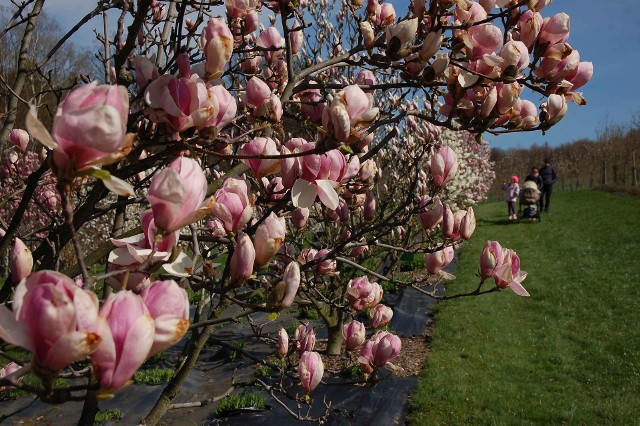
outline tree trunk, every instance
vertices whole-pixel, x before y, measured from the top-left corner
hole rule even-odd
[[[341,353],[341,349],[344,338],[343,339],[342,330],[344,322],[344,312],[333,307],[331,307],[329,318],[330,322],[326,323],[328,330],[328,342],[326,351],[327,355],[337,355]]]
[[[342,333],[342,324],[340,323],[335,325],[328,328],[328,340],[326,352],[327,355],[339,355],[341,352],[342,344],[344,339]]]

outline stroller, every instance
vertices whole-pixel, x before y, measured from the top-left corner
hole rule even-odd
[[[522,186],[519,198],[519,205],[518,218],[523,219],[536,220],[540,221],[541,217],[539,209],[539,205],[540,193],[535,182],[531,181],[526,181]]]

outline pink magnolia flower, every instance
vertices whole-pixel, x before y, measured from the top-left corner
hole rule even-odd
[[[315,270],[318,275],[329,275],[331,276],[340,274],[336,272],[337,264],[336,259],[327,258],[316,264]],[[320,259],[326,256],[330,251],[329,249],[321,249],[315,255],[314,259]]]
[[[166,280],[164,281],[156,281],[142,291],[140,295],[151,316],[154,321],[155,329],[154,340],[148,356],[151,356],[168,348],[180,341],[189,328],[189,305],[188,296],[185,290],[172,280]]]
[[[300,101],[301,107],[305,115],[312,121],[318,123],[322,122],[323,111],[325,107],[324,99],[319,89],[308,89],[300,92],[295,95]],[[314,83],[314,80],[309,82]]]
[[[339,198],[336,191],[344,177],[347,169],[347,164],[344,155],[338,150],[332,150],[322,154],[310,154],[294,158],[285,158],[281,160],[281,168],[283,179],[283,184],[288,187],[292,187],[292,200],[294,207],[311,208],[317,197],[329,209],[334,210],[338,208]],[[304,145],[294,148],[292,152],[304,152],[313,150],[316,146],[301,139]],[[287,154],[291,152],[289,148],[285,146],[282,153]]]
[[[141,214],[141,226],[144,233],[117,240],[112,238],[112,242],[117,248],[108,254],[109,270],[128,269],[134,269],[145,262],[149,256],[153,256],[152,261],[157,262],[168,261],[172,256],[172,249],[177,243],[179,236],[179,230],[174,231],[157,241],[156,236],[159,232],[155,224],[153,212],[149,210]],[[143,273],[130,273],[125,287],[123,281],[127,276],[123,273],[107,279],[107,283],[117,291],[124,287],[139,293],[145,285],[144,280],[148,277]],[[165,271],[172,275],[182,277],[190,276],[193,265],[192,261],[184,252],[180,252],[172,263],[164,263],[163,267]]]
[[[544,21],[540,13],[527,10],[520,17],[518,22],[519,34],[519,40],[523,42],[527,48],[531,48],[536,41],[541,30]]]
[[[287,356],[289,348],[289,338],[287,333],[285,329],[281,327],[277,332],[276,351],[279,357],[283,358]]]
[[[30,137],[28,132],[22,129],[14,128],[10,133],[9,138],[9,142],[21,151],[26,152]]]
[[[351,279],[347,286],[347,299],[354,309],[360,311],[374,306],[382,299],[383,291],[379,284],[375,282],[370,282],[367,276],[362,276]]]
[[[252,205],[249,197],[247,184],[243,179],[231,177],[225,180],[222,187],[215,194],[215,203],[212,208],[212,213],[223,222],[226,232],[234,232],[244,227],[252,217],[253,213]]]
[[[418,28],[418,18],[412,18],[414,19],[405,20],[389,26],[386,29],[386,41],[388,48],[392,39],[396,38],[402,48],[411,43],[416,36]]]
[[[561,95],[551,94],[546,102],[541,105],[541,109],[546,113],[546,118],[545,120],[548,125],[553,125],[560,121],[563,118],[567,111],[568,107],[565,97]]]
[[[378,304],[370,311],[371,325],[372,328],[380,328],[386,326],[391,320],[393,316],[393,310],[389,307],[382,304]]]
[[[449,146],[442,146],[439,150],[431,159],[430,164],[430,171],[432,175],[434,184],[439,187],[443,187],[456,175],[458,168],[458,161],[455,152]]]
[[[30,275],[33,268],[33,258],[31,252],[27,246],[23,243],[21,239],[17,238],[15,240],[13,251],[9,263],[9,267],[13,282],[17,284]]]
[[[362,367],[372,371],[373,368],[379,368],[383,367],[388,363],[394,360],[399,354],[401,350],[401,341],[398,336],[385,331],[379,331],[363,344],[360,355],[358,359]]]
[[[469,240],[475,231],[476,225],[475,213],[472,207],[469,207],[466,211],[464,215],[461,220],[459,228],[459,234],[462,239]]]
[[[512,41],[505,43],[499,55],[505,61],[501,66],[503,69],[509,66],[514,66],[519,73],[528,67],[530,62],[529,51],[524,43],[520,41]]]
[[[0,306],[0,338],[10,343],[33,352],[35,365],[51,371],[59,371],[71,363],[85,358],[96,350],[105,337],[98,329],[98,300],[94,293],[82,289],[76,286],[72,279],[58,272],[44,270],[32,274],[16,287],[12,304],[13,313],[4,305]]]
[[[443,221],[444,208],[443,204],[439,198],[435,198],[431,199],[427,197],[423,197],[420,201],[420,207],[426,209],[419,214],[419,219],[425,231],[432,230]]]
[[[277,253],[284,242],[286,230],[286,222],[284,218],[278,217],[275,213],[271,212],[271,214],[258,226],[254,235],[253,242],[255,249],[255,262],[257,268],[262,268],[266,266],[273,257]]]
[[[247,105],[252,109],[252,115],[255,117],[264,117],[280,121],[283,111],[279,96],[271,93],[271,88],[263,81],[257,77],[252,77],[247,83],[246,91],[241,96],[241,101]]]
[[[230,277],[232,282],[235,282],[249,278],[252,274],[255,261],[256,252],[250,237],[246,234],[240,231],[238,233],[236,246],[230,262]]]
[[[571,46],[565,43],[558,43],[548,48],[539,64],[534,70],[534,74],[540,78],[558,82],[562,79],[571,74],[578,68],[580,61],[580,56],[578,51],[571,48]]]
[[[466,8],[461,7],[457,7],[455,10],[454,15],[457,21],[461,23],[466,22],[474,23],[483,20],[487,18],[487,12],[483,6],[479,3],[473,2],[470,7]]]
[[[126,131],[129,109],[129,100],[126,88],[122,86],[97,85],[97,81],[72,90],[59,106],[55,116],[51,135],[38,119],[36,110],[33,105],[26,117],[26,126],[30,134],[53,152],[53,160],[57,175],[70,177],[81,171],[117,162],[129,153],[132,147],[133,138],[128,136]],[[102,180],[109,189],[121,195],[133,195],[133,188],[125,182],[112,176]]]
[[[316,342],[316,338],[315,333],[312,326],[308,324],[302,324],[297,328],[294,337],[295,342],[296,340],[296,349],[299,355],[302,355],[303,353],[313,351]]]
[[[503,35],[501,29],[492,24],[488,23],[471,27],[468,31],[468,37],[465,42],[469,56],[475,58],[495,52],[503,45]]]
[[[384,27],[391,24],[395,21],[396,15],[394,7],[392,3],[386,3],[380,4],[375,0],[375,21],[376,26]],[[369,4],[367,7],[369,8]]]
[[[516,253],[512,250],[503,248],[497,241],[487,241],[484,245],[480,260],[480,266],[481,276],[486,279],[492,277],[498,287],[503,288],[508,287],[517,294],[521,296],[530,296],[521,283],[526,278],[527,273],[520,270],[520,260]]]
[[[575,70],[566,76],[565,78],[571,85],[570,90],[573,92],[584,85],[592,79],[593,73],[593,66],[592,62],[579,62]]]
[[[209,76],[209,79],[217,79],[223,74],[223,70],[230,60],[233,52],[233,36],[224,19],[211,17],[206,27],[202,33],[202,42],[205,59],[205,70]]]
[[[308,220],[310,212],[308,208],[296,208],[293,212],[291,218],[292,223],[295,228],[299,229],[303,228],[306,224]]]
[[[233,97],[223,85],[217,85],[209,87],[209,95],[216,99],[213,104],[217,104],[217,110],[208,120],[203,127],[208,127],[215,126],[219,131],[223,129],[235,119],[237,111],[237,105],[234,95]]]
[[[361,131],[369,126],[375,119],[378,115],[379,109],[373,106],[373,99],[371,93],[366,93],[357,85],[349,85],[335,95],[330,107],[325,109],[323,113],[323,127],[332,131],[336,139],[341,142],[353,143],[360,140],[362,137]]]
[[[316,352],[312,352],[308,351],[303,353],[300,357],[299,365],[298,369],[301,385],[307,394],[313,391],[321,381],[324,373],[324,367],[321,356]]]
[[[443,275],[444,278],[448,278],[453,277],[443,272],[443,269],[450,264],[454,257],[454,250],[452,246],[447,246],[441,250],[434,252],[430,253],[426,253],[424,259],[426,267],[429,273]]]
[[[9,362],[8,364],[1,368],[0,369],[0,379],[10,375],[15,372],[19,370],[21,368],[20,365],[19,365],[14,362]],[[11,388],[11,386],[0,386],[0,391],[3,391]],[[22,378],[18,379],[22,381]]]
[[[366,222],[374,219],[376,214],[376,200],[373,193],[370,189],[366,194],[365,203],[363,207],[363,218]]]
[[[145,111],[154,122],[161,123],[166,122],[177,132],[181,132],[192,127],[199,129],[212,126],[219,110],[218,99],[208,88],[204,81],[196,74],[186,77],[177,78],[167,73],[149,83],[146,89],[144,98],[148,107]]]
[[[109,296],[100,310],[99,334],[103,337],[103,342],[91,357],[94,368],[94,372],[102,388],[112,391],[118,390],[127,384],[133,375],[147,358],[154,343],[155,326],[154,321],[140,296],[130,291],[120,291]]]
[[[244,17],[250,12],[255,9],[260,7],[260,0],[229,0],[224,2],[225,4],[227,13],[231,18]]]
[[[363,344],[366,338],[366,329],[363,323],[353,320],[343,326],[342,334],[345,341],[346,349],[349,351],[351,351]]]
[[[286,190],[282,182],[282,178],[280,176],[276,176],[270,180],[265,177],[262,177],[261,182],[263,187],[263,191],[267,203],[274,205],[284,197]],[[278,163],[278,169],[279,167],[279,161]]]
[[[257,137],[242,145],[238,151],[238,154],[244,156],[278,156],[279,152],[273,139],[266,137]],[[251,168],[256,178],[260,178],[272,174],[278,173],[280,170],[280,160],[277,158],[268,159],[256,158],[255,158],[241,160]]]
[[[520,269],[520,260],[515,251],[508,249],[503,250],[503,257],[500,264],[494,271],[493,277],[496,284],[499,288],[510,288],[515,293],[520,296],[529,296],[529,294],[521,283],[526,277],[528,274]]]
[[[286,308],[292,305],[300,285],[301,279],[301,273],[299,264],[294,261],[289,263],[285,269],[283,276],[283,280],[285,284],[285,290],[284,297],[280,305],[281,307]]]
[[[542,11],[541,10],[552,2],[552,0],[533,0],[528,2],[528,6],[530,10],[538,12]]]
[[[518,128],[526,129],[535,127],[539,122],[537,111],[537,107],[531,101],[527,100],[518,99],[512,108],[511,114],[509,118],[509,123]]]
[[[502,246],[496,241],[487,241],[484,245],[481,255],[480,260],[480,269],[481,277],[486,279],[492,277],[495,269],[501,261],[503,257],[502,252]]]
[[[137,55],[134,60],[134,65],[136,73],[136,82],[139,88],[142,89],[146,87],[151,81],[159,77],[159,73],[158,69],[155,65],[155,56],[150,59],[145,56]]]
[[[296,55],[300,51],[304,38],[304,34],[302,30],[298,30],[292,31],[289,34],[290,45],[292,54]],[[296,18],[292,26],[292,29],[298,28],[301,25]]]
[[[442,44],[443,39],[442,30],[438,30],[437,32],[429,32],[426,36],[424,40],[423,44],[419,52],[419,57],[421,61],[427,61],[433,57],[440,49]]]
[[[510,84],[498,83],[496,86],[497,93],[497,97],[496,108],[499,113],[504,114],[508,112],[517,102],[519,98],[522,88],[519,83],[515,82]]]
[[[169,166],[154,176],[151,182],[148,192],[148,198],[153,212],[155,225],[166,232],[172,232],[201,219],[208,213],[209,207],[203,204],[207,190],[207,183],[206,178],[199,164],[193,159],[185,157],[180,157],[169,164]]]
[[[541,45],[547,43],[551,46],[560,43],[566,43],[569,37],[570,29],[570,19],[568,15],[562,12],[544,20],[537,42]]]
[[[359,25],[361,33],[362,34],[365,48],[370,49],[374,48],[375,40],[375,33],[374,29],[372,25],[369,21],[361,21]]]
[[[284,38],[280,34],[276,27],[271,26],[266,30],[260,33],[256,39],[256,46],[260,47],[264,49],[270,49],[264,51],[263,54],[268,64],[273,62],[282,56],[282,49],[285,44]]]

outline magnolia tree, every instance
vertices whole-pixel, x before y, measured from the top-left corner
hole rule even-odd
[[[294,416],[316,421],[303,408],[325,373],[312,324],[301,324],[292,337],[283,329],[266,335],[255,313],[268,312],[267,321],[276,321],[279,312],[299,305],[317,308],[329,332],[325,354],[339,354],[345,348],[369,379],[399,355],[402,340],[386,328],[394,311],[382,303],[384,282],[413,288],[438,299],[483,294],[506,288],[526,297],[518,254],[494,241],[487,242],[479,258],[480,283],[471,293],[441,296],[434,293],[433,283],[455,277],[443,271],[453,258],[455,246],[472,236],[476,223],[471,203],[481,200],[494,175],[481,134],[545,130],[562,119],[570,103],[586,103],[577,89],[591,79],[592,69],[568,43],[569,17],[562,13],[544,19],[540,12],[550,1],[416,1],[399,15],[391,2],[204,1],[102,1],[37,64],[26,57],[44,0],[35,0],[18,7],[6,31],[24,31],[14,80],[2,129],[3,175],[20,185],[12,191],[7,178],[3,182],[2,252],[9,251],[0,318],[0,338],[32,353],[31,363],[7,366],[0,384],[33,392],[45,402],[86,401],[79,423],[92,425],[100,399],[117,394],[147,359],[186,338],[173,376],[143,423],[156,424],[168,410],[206,343],[230,347],[213,333],[220,323],[243,320],[255,338],[274,346],[274,357],[252,359],[280,371],[277,375],[245,384],[261,387]],[[102,13],[105,33],[100,36],[105,81],[87,81],[71,90],[50,114],[36,100],[20,97],[26,76],[42,68],[84,22]],[[394,272],[399,254],[424,255],[428,278],[402,281]],[[53,388],[53,379],[62,376],[84,381],[69,388]],[[23,384],[19,379],[30,371],[42,380],[42,388]],[[29,105],[22,130],[16,105]],[[107,17],[118,17],[111,29]]]

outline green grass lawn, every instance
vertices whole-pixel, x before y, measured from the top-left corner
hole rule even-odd
[[[484,241],[492,239],[516,251],[520,256],[522,269],[530,273],[523,283],[531,295],[530,299],[518,297],[510,290],[440,303],[436,312],[432,350],[411,404],[410,422],[415,425],[450,424],[556,424],[619,425],[640,424],[640,199],[601,192],[582,191],[553,194],[550,215],[544,215],[541,223],[508,223],[505,202],[483,204],[476,209],[478,225],[474,239],[462,248],[456,280],[448,288],[448,294],[473,289],[477,282],[478,261]]]

